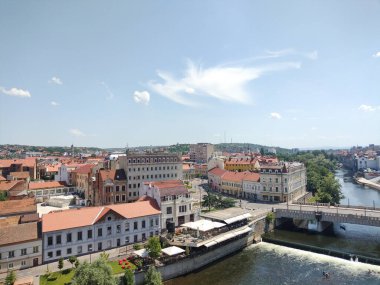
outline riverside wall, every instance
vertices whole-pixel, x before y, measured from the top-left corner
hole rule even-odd
[[[175,278],[192,272],[208,265],[226,256],[236,253],[251,244],[252,244],[254,235],[250,233],[249,235],[233,241],[224,245],[196,256],[190,256],[186,258],[179,260],[175,263],[167,265],[160,267],[156,267],[160,272],[162,276],[163,280],[167,280]],[[136,285],[143,284],[144,276],[145,272],[139,272],[135,274],[135,279]]]

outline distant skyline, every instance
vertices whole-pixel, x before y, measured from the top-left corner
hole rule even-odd
[[[160,145],[203,142],[241,142],[289,148],[317,148],[380,144],[380,0],[286,1],[275,0],[263,1],[20,1],[0,1],[0,4],[0,144],[17,144],[51,146],[91,146],[104,148],[113,147]]]

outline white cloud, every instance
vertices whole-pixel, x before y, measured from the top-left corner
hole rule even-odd
[[[149,92],[145,91],[135,91],[133,95],[134,101],[137,103],[141,103],[147,105],[148,105],[150,100],[150,96]]]
[[[374,55],[373,53],[373,57],[378,58],[380,58],[380,51],[376,52]]]
[[[312,132],[313,131],[315,131],[319,128],[315,127],[311,127]]]
[[[109,100],[113,99],[114,98],[114,94],[113,93],[109,87],[105,82],[101,82],[101,85],[103,85],[108,95],[107,97],[106,95],[106,99]]]
[[[0,92],[6,95],[18,97],[30,98],[31,96],[30,92],[27,90],[20,89],[18,88],[14,88],[8,89],[8,90],[3,87],[0,86]]]
[[[204,68],[201,66],[197,66],[189,59],[186,69],[182,78],[177,79],[166,71],[158,71],[157,75],[164,82],[151,81],[149,84],[153,91],[177,103],[190,106],[198,105],[197,99],[201,97],[209,97],[224,101],[235,102],[244,104],[251,102],[250,93],[247,88],[247,84],[265,74],[280,70],[297,69],[301,67],[300,62],[286,62],[269,64],[253,67],[247,67],[243,65],[232,64],[213,66],[215,67]]]
[[[57,77],[53,76],[50,80],[49,82],[52,83],[59,85],[63,85],[63,83],[61,79]]]
[[[312,60],[317,60],[318,58],[318,51],[314,50],[316,51],[308,52],[310,53],[305,53],[304,56]]]
[[[281,119],[282,117],[279,113],[275,112],[271,112],[273,113],[270,113],[270,117],[273,119]]]
[[[55,101],[51,101],[51,105],[54,106],[58,106],[59,104],[59,103]]]
[[[361,111],[368,112],[372,112],[378,110],[380,110],[380,106],[374,106],[362,104],[363,105],[360,105],[358,109]]]
[[[71,129],[69,130],[70,134],[74,135],[72,136],[80,137],[84,137],[87,135],[80,130],[78,129]]]

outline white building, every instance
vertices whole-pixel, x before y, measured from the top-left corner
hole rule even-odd
[[[261,192],[260,175],[257,173],[251,173],[245,176],[244,176],[242,185],[243,189],[243,197],[248,199],[257,200],[263,200],[262,197]]]
[[[70,256],[76,256],[104,250],[143,241],[152,236],[159,234],[161,229],[160,218],[160,210],[155,200],[147,197],[145,200],[132,203],[119,204],[102,207],[91,207],[50,213],[42,216],[43,250],[43,261],[47,262],[61,258],[66,258]]]
[[[0,273],[6,272],[9,270],[17,270],[40,265],[42,262],[42,242],[38,227],[38,222],[31,222],[33,223],[15,224],[6,226],[3,224],[0,225]]]
[[[129,153],[124,157],[119,157],[119,162],[120,168],[123,168],[127,177],[127,191],[132,193],[140,190],[144,182],[172,180],[182,179],[183,174],[181,157],[178,154],[172,153],[157,152],[159,153]]]
[[[171,221],[175,223],[175,227],[185,223],[194,221],[198,219],[198,213],[194,211],[191,195],[188,190],[180,180],[169,180],[171,181],[151,182],[145,182],[139,194],[154,198],[157,202],[161,210],[161,221],[162,229],[166,229],[167,223]]]

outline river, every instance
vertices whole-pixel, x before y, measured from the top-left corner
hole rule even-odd
[[[166,285],[189,285],[214,284],[223,285],[232,284],[236,285],[265,284],[374,284],[380,284],[380,267],[372,265],[353,262],[333,257],[262,242],[251,246],[236,254],[195,273],[165,282]],[[335,235],[326,236],[301,232],[293,232],[282,230],[275,230],[270,236],[281,240],[300,243],[371,257],[380,258],[380,228],[345,224],[345,231],[338,225],[334,226]],[[380,191],[354,184],[346,170],[337,170],[336,176],[342,186],[342,191],[345,196],[340,203],[345,204],[373,207],[374,202],[376,207],[380,207]],[[323,271],[331,272],[331,276],[327,281],[323,276]]]
[[[380,191],[352,183],[352,177],[347,170],[339,169],[335,174],[335,175],[342,187],[341,189],[345,197],[340,201],[342,205],[349,205],[347,204],[353,205],[373,207],[374,203],[376,207],[380,207]]]
[[[248,247],[237,254],[227,258],[204,269],[198,272],[189,274],[183,277],[178,278],[165,282],[166,285],[215,285],[231,285],[274,284],[302,284],[306,285],[319,284],[364,284],[369,285],[376,284],[380,284],[380,267],[372,265],[353,262],[337,258],[262,242]],[[326,280],[323,276],[323,271],[330,272],[330,278]]]

